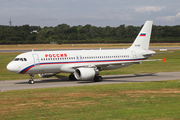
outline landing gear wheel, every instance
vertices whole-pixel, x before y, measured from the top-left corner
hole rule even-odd
[[[100,76],[95,76],[94,78],[94,82],[102,82],[102,77]]]
[[[29,84],[34,84],[34,80],[29,80]]]
[[[100,76],[98,76],[98,82],[102,82],[102,77]]]

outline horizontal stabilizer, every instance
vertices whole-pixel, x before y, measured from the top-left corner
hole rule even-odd
[[[167,57],[163,58],[162,61],[164,61],[165,64],[166,60]]]
[[[158,52],[155,54],[162,54],[169,53],[173,53],[175,51],[168,51],[166,52]]]

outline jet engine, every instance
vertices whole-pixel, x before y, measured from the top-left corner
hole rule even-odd
[[[44,78],[48,78],[56,75],[58,73],[42,73],[37,75],[41,76],[40,77]]]
[[[93,79],[95,77],[96,73],[95,69],[93,68],[77,68],[74,73],[76,79],[79,80],[86,80]]]

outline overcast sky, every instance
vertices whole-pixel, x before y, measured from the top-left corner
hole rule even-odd
[[[83,25],[90,24],[96,26],[103,26],[101,27],[107,26],[116,27],[123,24],[127,25],[140,26],[147,20],[153,20],[155,25],[170,25],[168,26],[176,25],[180,25],[180,0],[0,0],[0,25],[9,25],[9,21],[11,17],[13,27],[15,25],[19,26],[27,24],[44,27],[45,26],[56,26],[59,24],[65,23],[71,26]]]

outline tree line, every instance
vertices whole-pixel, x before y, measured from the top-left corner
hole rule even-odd
[[[90,43],[132,43],[141,29],[143,27],[141,26],[125,26],[124,24],[117,27],[112,27],[108,26],[104,27],[98,27],[88,24],[84,26],[80,25],[78,26],[74,26],[70,27],[69,25],[65,24],[60,24],[54,27],[46,27],[46,26],[42,28],[39,26],[31,26],[27,25],[19,26],[8,26],[0,25],[0,44],[48,44],[50,43],[59,44]],[[175,43],[180,42],[180,25],[172,26],[159,26],[153,25],[151,38],[151,42],[154,43]]]

